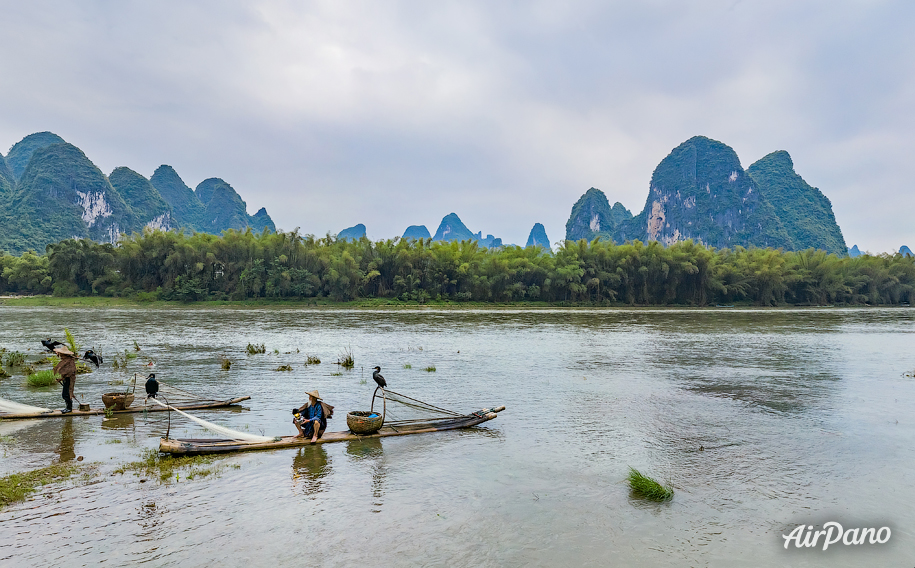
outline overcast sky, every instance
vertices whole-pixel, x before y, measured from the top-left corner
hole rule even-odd
[[[51,130],[82,149],[106,173],[123,164],[149,177],[159,164],[172,164],[191,188],[207,177],[221,177],[236,187],[252,213],[264,205],[279,228],[321,235],[362,222],[374,239],[399,236],[409,224],[425,224],[433,233],[444,215],[455,211],[470,229],[523,245],[533,224],[542,221],[552,242],[562,239],[572,204],[592,185],[637,214],[644,206],[653,169],[673,148],[693,135],[706,135],[734,147],[745,168],[770,151],[788,150],[799,174],[829,197],[847,242],[878,253],[915,245],[913,157],[915,153],[915,2],[680,1],[662,2],[444,2],[330,2],[0,1],[0,152],[31,132]]]

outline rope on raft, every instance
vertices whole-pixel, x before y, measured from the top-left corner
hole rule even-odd
[[[273,437],[260,436],[235,430],[209,422],[186,413],[170,405],[164,403],[155,398],[148,398],[154,403],[178,413],[205,428],[234,440],[244,441],[254,443],[271,442],[277,439]]]
[[[41,413],[52,412],[51,409],[27,405],[0,398],[0,412],[11,414],[22,414]]]

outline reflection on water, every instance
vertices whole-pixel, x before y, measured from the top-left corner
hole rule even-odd
[[[60,462],[72,461],[76,458],[75,447],[75,441],[73,431],[73,417],[67,417],[62,419],[59,419],[62,423],[60,438],[60,443],[57,450]]]
[[[310,495],[318,493],[324,489],[325,479],[332,471],[330,461],[323,444],[299,448],[293,459],[293,469],[292,478],[294,487],[298,487],[303,494]]]
[[[202,410],[193,414],[231,428],[263,435],[293,434],[288,410],[308,390],[317,389],[338,408],[327,429],[344,430],[346,411],[369,408],[374,387],[369,369],[379,364],[393,390],[448,408],[465,411],[506,404],[498,419],[472,430],[354,441],[221,457],[212,476],[171,478],[167,483],[109,474],[119,463],[135,460],[171,426],[172,437],[209,437],[195,425],[165,413],[0,422],[4,456],[0,473],[35,468],[81,455],[101,465],[100,482],[0,510],[0,565],[216,565],[299,566],[302,541],[317,566],[402,565],[513,566],[546,565],[699,566],[876,566],[905,565],[907,551],[915,549],[915,512],[902,497],[915,493],[915,381],[901,376],[915,367],[915,311],[898,309],[824,310],[361,310],[204,308],[82,310],[77,320],[67,308],[0,308],[0,346],[23,351],[50,330],[68,326],[80,340],[112,353],[141,344],[140,361],[156,360],[156,373],[167,383],[206,398],[252,395],[244,410]],[[780,534],[800,523],[834,519],[850,526],[893,525],[893,546],[802,555],[784,551]],[[675,499],[659,505],[632,498],[625,483],[629,465],[675,486]],[[137,370],[106,367],[80,377],[80,389],[92,401]],[[19,381],[0,380],[0,397],[44,407],[60,404],[54,393],[24,389]],[[327,363],[349,346],[357,362],[352,372]],[[267,344],[267,354],[246,355],[247,343]],[[285,506],[291,493],[308,501],[308,508]],[[319,356],[325,364],[304,366],[305,353]],[[221,369],[220,355],[233,361],[230,370]]]

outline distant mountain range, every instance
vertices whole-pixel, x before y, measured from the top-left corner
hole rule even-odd
[[[772,152],[744,170],[734,150],[721,142],[697,135],[679,145],[654,168],[644,209],[636,215],[617,202],[612,206],[603,191],[592,187],[573,205],[566,227],[566,240],[605,238],[621,243],[633,240],[658,241],[666,245],[689,239],[718,248],[741,246],[771,247],[798,250],[817,248],[834,254],[855,256],[861,254],[857,247],[847,248],[827,197],[796,173],[790,155],[784,151]],[[105,176],[81,150],[50,131],[27,135],[0,159],[0,248],[15,255],[29,249],[43,252],[47,244],[70,238],[87,238],[102,242],[116,242],[120,235],[150,229],[193,231],[218,234],[227,229],[277,230],[265,208],[249,216],[245,202],[231,185],[218,177],[204,180],[192,191],[170,165],[159,166],[150,178],[123,166]],[[454,212],[444,216],[433,236],[424,225],[411,225],[401,238],[443,241],[468,240],[490,249],[503,246],[503,239],[470,230]],[[535,223],[525,246],[551,247],[542,223]],[[361,223],[340,231],[337,238],[358,240],[366,235],[366,226]],[[900,254],[912,254],[908,247],[901,247]]]
[[[677,146],[656,168],[651,179],[648,198],[641,213],[634,215],[618,202],[611,207],[604,193],[595,188],[590,188],[574,206],[566,226],[566,238],[572,240],[605,237],[620,243],[632,240],[657,241],[668,244],[689,239],[718,248],[745,246],[784,248],[788,250],[821,249],[841,255],[847,254],[846,244],[834,216],[829,199],[816,188],[809,185],[796,173],[789,153],[782,151],[771,153],[744,170],[735,152],[726,144],[698,135]]]
[[[192,192],[170,166],[160,166],[150,180],[126,167],[118,167],[108,176],[102,173],[80,149],[49,131],[29,135],[13,146],[6,157],[0,156],[0,249],[16,254],[31,249],[44,253],[45,245],[69,238],[86,238],[102,242],[116,242],[121,234],[141,231],[146,227],[165,230],[177,229],[218,234],[227,229],[275,230],[275,225],[263,207],[253,216],[247,214],[245,203],[231,185],[218,178],[206,179]]]

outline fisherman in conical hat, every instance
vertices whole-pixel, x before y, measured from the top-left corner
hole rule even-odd
[[[327,426],[327,419],[332,417],[333,411],[333,407],[324,403],[316,390],[307,393],[309,397],[309,402],[302,406],[292,410],[294,417],[293,422],[300,433],[294,437],[301,438],[311,438],[310,443],[315,444],[322,435]]]
[[[53,369],[54,373],[60,375],[60,379],[56,379],[62,386],[62,397],[66,403],[66,407],[62,414],[72,412],[72,400],[74,397],[74,393],[76,374],[76,363],[78,356],[72,352],[65,346],[57,346],[53,351],[60,359]]]

